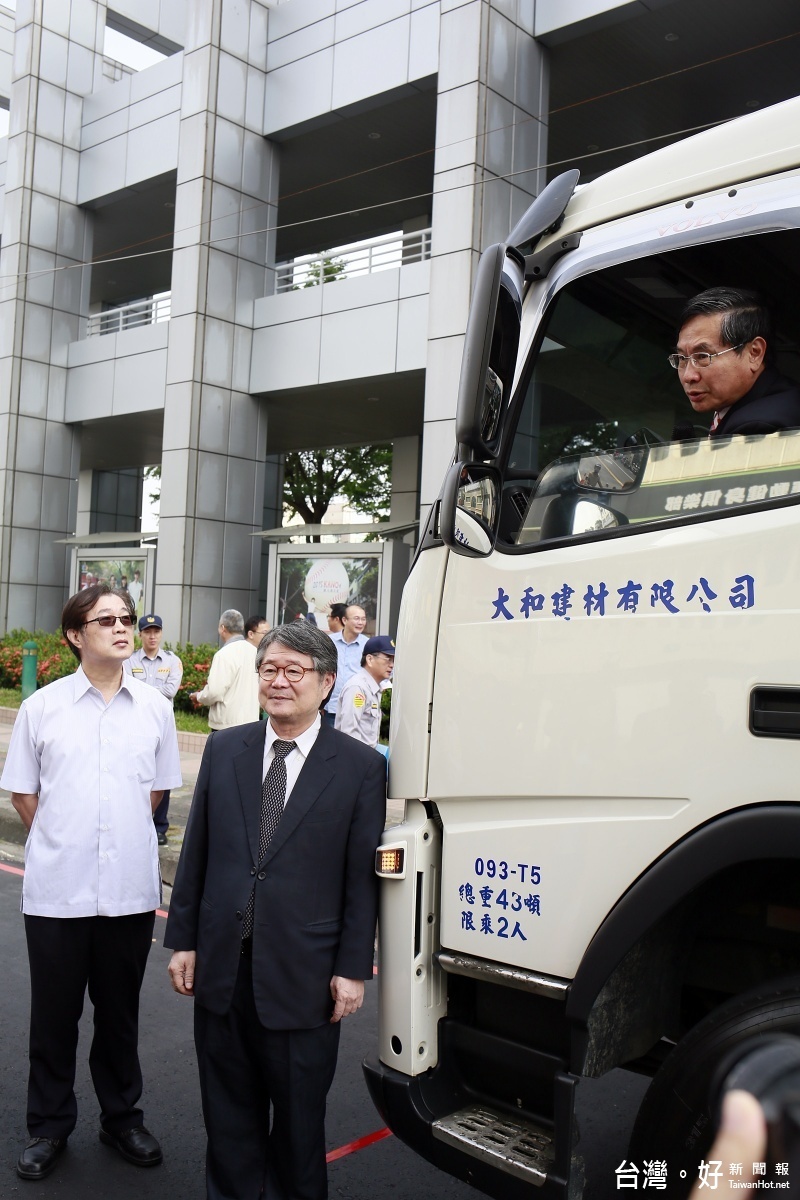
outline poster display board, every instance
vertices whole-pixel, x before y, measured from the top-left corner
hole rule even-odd
[[[277,623],[286,623],[301,618],[313,620],[321,628],[328,631],[327,618],[333,603],[359,604],[367,615],[366,635],[371,636],[376,630],[381,559],[379,555],[348,554],[341,557],[298,557],[280,556],[277,593],[278,611],[276,615]]]
[[[357,604],[363,608],[367,619],[365,635],[395,633],[401,591],[409,570],[411,548],[398,541],[326,544],[320,543],[270,545],[267,599],[267,620],[276,625],[300,619],[313,620],[322,631],[328,632],[327,618],[333,603]]]
[[[154,581],[154,547],[95,547],[78,548],[74,551],[73,566],[72,593],[76,592],[96,583],[105,583],[112,587],[128,591],[134,603],[137,618],[152,610],[152,596]]]

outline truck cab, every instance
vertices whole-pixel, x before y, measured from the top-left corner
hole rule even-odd
[[[792,100],[677,143],[580,187],[572,176],[553,181],[503,244],[485,250],[478,270],[462,368],[454,461],[428,521],[405,591],[398,630],[389,761],[389,796],[405,801],[405,822],[386,832],[375,864],[382,881],[379,931],[380,1045],[364,1066],[372,1097],[393,1132],[438,1167],[503,1200],[582,1195],[582,1172],[573,1101],[581,1079],[622,1067],[652,1076],[631,1143],[631,1161],[666,1163],[669,1196],[688,1194],[711,1140],[709,1081],[745,1032],[800,1029],[800,429],[709,439],[709,416],[694,414],[670,363],[680,311],[691,296],[720,283],[753,288],[772,299],[774,366],[794,384],[800,379],[800,100]]]

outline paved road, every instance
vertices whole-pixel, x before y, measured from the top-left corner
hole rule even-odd
[[[97,1140],[97,1108],[86,1063],[91,1017],[89,1002],[82,1024],[76,1089],[81,1113],[66,1156],[54,1175],[40,1185],[17,1180],[14,1165],[24,1138],[28,980],[22,921],[18,911],[20,878],[2,869],[7,857],[0,861],[0,956],[3,979],[0,1015],[0,1200],[43,1197],[57,1200],[203,1200],[204,1140],[191,1025],[191,1002],[171,993],[165,972],[169,954],[160,944],[164,921],[157,918],[156,936],[143,988],[141,1020],[141,1052],[145,1082],[143,1102],[147,1122],[164,1143],[165,1159],[162,1167],[147,1172],[130,1166]],[[478,1200],[479,1192],[431,1167],[391,1136],[329,1164],[330,1200],[377,1200],[384,1197],[399,1200]],[[579,1112],[589,1181],[584,1200],[607,1200],[616,1193],[614,1169],[626,1154],[627,1134],[643,1088],[642,1080],[616,1071],[607,1080],[582,1082]],[[380,1129],[382,1124],[369,1099],[361,1074],[360,1061],[376,1042],[377,986],[369,986],[363,1011],[344,1022],[339,1067],[329,1100],[328,1145],[332,1151]]]
[[[85,1061],[91,1032],[89,1004],[83,1018],[76,1090],[79,1106],[79,1121],[63,1163],[42,1185],[18,1181],[13,1167],[25,1137],[26,1034],[29,993],[22,921],[18,912],[19,878],[0,870],[0,953],[3,965],[3,1003],[0,1007],[0,1195],[3,1199],[45,1196],[52,1200],[202,1200],[204,1139],[192,1033],[191,1001],[175,995],[169,987],[165,968],[170,954],[159,943],[165,922],[157,918],[156,938],[146,974],[141,1007],[141,1054],[145,1084],[143,1103],[147,1123],[163,1142],[165,1157],[163,1167],[145,1171],[129,1165],[97,1140],[97,1106]],[[448,1200],[464,1200],[478,1195],[472,1188],[444,1176],[418,1158],[391,1136],[330,1164],[331,1197],[371,1200],[381,1196],[412,1200],[433,1195]],[[383,1127],[367,1095],[360,1068],[361,1060],[376,1039],[376,986],[370,986],[368,1003],[358,1016],[344,1021],[337,1076],[329,1099],[328,1146],[332,1150]]]

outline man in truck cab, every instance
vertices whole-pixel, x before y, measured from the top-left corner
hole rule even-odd
[[[702,292],[689,301],[681,315],[676,352],[669,356],[669,362],[678,372],[680,381],[695,413],[708,413],[712,415],[709,437],[727,437],[737,434],[766,434],[777,430],[800,427],[800,386],[777,371],[771,361],[770,345],[772,338],[770,314],[759,295],[751,291],[727,287],[715,287]]]

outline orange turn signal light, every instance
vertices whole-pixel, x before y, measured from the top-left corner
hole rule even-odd
[[[384,878],[403,878],[405,874],[405,845],[400,845],[378,847],[376,854],[375,870],[378,876]]]

